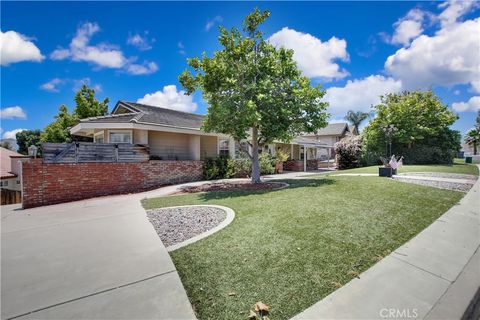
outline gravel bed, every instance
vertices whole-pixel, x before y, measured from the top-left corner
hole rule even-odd
[[[403,182],[434,187],[442,189],[447,189],[456,191],[467,192],[472,188],[473,184],[459,183],[446,182],[436,181],[432,181],[412,179],[404,178],[398,175],[394,177],[394,179]],[[452,178],[454,177],[450,177],[448,178]]]
[[[424,177],[436,177],[441,178],[460,179],[477,180],[478,176],[473,175],[461,174],[448,173],[430,172],[424,172],[426,173],[421,172],[417,173],[413,172],[411,173],[402,173],[398,176],[405,175],[415,176]]]
[[[227,216],[225,211],[219,208],[203,206],[190,206],[192,207],[161,208],[148,210],[147,215],[149,219],[163,243],[167,247],[177,244],[209,230],[215,227],[223,221]]]

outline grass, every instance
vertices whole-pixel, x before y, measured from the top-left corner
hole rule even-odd
[[[271,319],[288,319],[334,291],[339,284],[344,284],[351,280],[355,272],[361,273],[374,264],[378,257],[394,250],[418,233],[460,200],[462,193],[397,182],[390,179],[375,177],[318,177],[306,179],[285,181],[290,184],[290,188],[274,191],[240,192],[218,192],[157,198],[144,200],[143,204],[146,209],[187,204],[217,204],[232,208],[236,214],[234,221],[223,230],[198,242],[175,251],[171,255],[199,319],[245,319],[253,305],[260,300],[271,307]]]
[[[474,164],[466,164],[464,159],[455,159],[453,165],[405,165],[398,170],[398,173],[421,172],[432,172],[455,173],[462,174],[479,175],[478,167]],[[338,173],[378,173],[378,166],[371,166],[369,167],[365,167],[346,170],[339,171]]]

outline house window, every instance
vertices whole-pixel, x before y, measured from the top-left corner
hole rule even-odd
[[[300,160],[304,160],[305,155],[304,151],[304,147],[302,147],[304,146],[300,147]]]
[[[4,187],[8,186],[8,180],[4,181],[1,181],[1,186]]]
[[[102,130],[101,132],[95,133],[94,136],[94,142],[97,143],[104,143],[105,141],[104,137],[104,133]]]
[[[228,156],[229,154],[229,140],[227,139],[223,139],[219,140],[219,155],[222,156]]]
[[[122,130],[124,131],[117,130],[119,131],[109,131],[109,143],[132,143],[132,132],[128,130]]]

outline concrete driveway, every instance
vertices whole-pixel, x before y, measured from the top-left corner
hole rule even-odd
[[[143,194],[101,198],[19,211],[19,206],[2,206],[1,243],[1,315],[2,319],[162,319],[195,319],[194,314],[175,268],[164,246],[148,221],[139,201]]]

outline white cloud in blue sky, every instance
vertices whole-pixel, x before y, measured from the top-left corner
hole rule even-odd
[[[149,38],[149,31],[145,31],[144,30],[143,35],[139,33],[129,34],[128,38],[127,39],[127,44],[137,47],[139,50],[144,51],[152,49],[152,44],[156,42],[156,38]]]
[[[74,61],[85,62],[91,63],[99,67],[105,68],[122,69],[126,72],[133,75],[144,75],[156,72],[158,68],[155,62],[145,61],[139,64],[133,62],[137,60],[137,57],[133,57],[127,58],[118,46],[105,43],[101,43],[94,45],[90,45],[91,37],[99,32],[100,28],[97,23],[87,22],[78,27],[76,34],[71,41],[68,49],[59,47],[50,54],[50,58],[54,60],[63,60],[69,58]],[[141,40],[131,40],[142,47]],[[143,47],[147,44],[143,43]]]
[[[183,90],[177,91],[177,87],[174,85],[168,85],[163,87],[163,90],[160,90],[153,93],[147,94],[142,98],[138,99],[137,102],[140,103],[169,109],[186,112],[194,112],[197,108],[197,104],[193,100],[192,95],[186,95]]]
[[[476,112],[480,110],[480,96],[472,96],[468,101],[464,102],[456,102],[452,104],[452,107],[455,111],[460,112],[471,111]]]
[[[211,28],[217,24],[221,23],[223,21],[223,17],[219,15],[217,15],[212,19],[208,20],[205,26],[205,31],[209,32]]]
[[[14,107],[9,107],[0,109],[0,119],[25,119],[28,117],[27,116],[24,110],[19,106],[12,106]]]
[[[270,36],[268,40],[271,44],[277,47],[283,47],[294,50],[294,59],[305,76],[313,78],[321,78],[327,81],[344,78],[350,74],[347,71],[341,68],[336,61],[338,60],[346,62],[349,61],[349,55],[347,51],[347,44],[346,40],[332,37],[327,41],[323,42],[310,34],[301,32],[285,27],[279,31]]]
[[[25,61],[29,61],[38,62],[42,61],[44,57],[41,53],[39,48],[34,44],[30,38],[15,31],[11,31],[3,32],[0,29],[0,65],[7,66],[13,63]]]

